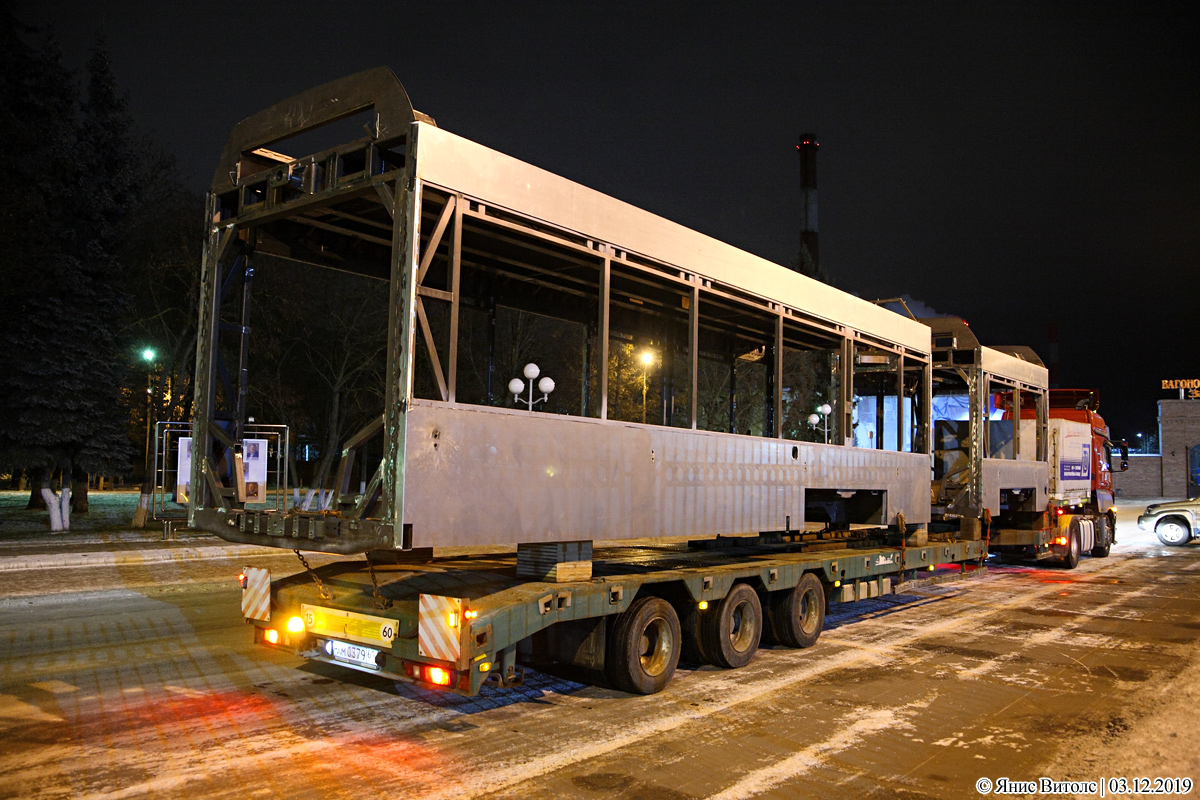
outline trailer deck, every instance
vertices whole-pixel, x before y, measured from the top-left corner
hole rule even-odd
[[[282,634],[277,644],[310,659],[474,696],[486,681],[510,686],[521,680],[517,661],[561,661],[595,669],[603,668],[606,624],[643,595],[662,596],[679,610],[682,625],[693,625],[709,604],[722,600],[738,583],[748,584],[763,597],[794,588],[806,573],[814,573],[824,588],[827,602],[851,602],[891,593],[899,581],[933,577],[940,564],[942,574],[965,572],[970,561],[981,565],[986,553],[985,541],[938,542],[916,547],[891,546],[876,538],[837,542],[740,543],[734,538],[719,541],[662,543],[597,548],[593,554],[591,580],[546,582],[518,578],[516,552],[484,552],[434,557],[405,563],[367,564],[359,560],[331,564],[273,581],[269,620],[246,619],[256,625],[256,642],[269,643],[265,632],[274,627]],[[302,630],[289,632],[280,621],[298,617],[305,621]]]

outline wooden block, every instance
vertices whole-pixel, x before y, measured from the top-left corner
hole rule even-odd
[[[971,518],[965,517],[960,519],[960,533],[959,538],[963,540],[976,541],[981,540],[982,536],[982,528],[981,521],[977,518]]]
[[[518,543],[517,576],[534,580],[556,582],[576,581],[590,579],[592,570],[592,541],[578,541],[543,543]]]

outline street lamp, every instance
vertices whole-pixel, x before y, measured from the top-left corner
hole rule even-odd
[[[131,527],[138,528],[144,528],[149,515],[150,498],[154,487],[150,451],[150,432],[153,392],[153,373],[156,356],[156,352],[153,348],[147,347],[141,353],[142,360],[146,362],[147,372],[145,449],[144,458],[144,478],[141,489],[138,507],[135,512]]]
[[[831,407],[827,402],[817,407],[816,412],[809,415],[808,420],[811,427],[816,428],[819,423],[823,422],[823,433],[824,443],[829,444],[829,435],[828,418],[832,411]]]
[[[548,394],[555,390],[555,382],[549,376],[543,376],[537,383],[537,388],[544,395],[540,398],[534,399],[534,382],[540,374],[540,368],[535,363],[529,363],[523,368],[524,377],[529,380],[529,394],[527,399],[520,396],[525,388],[525,383],[519,378],[512,379],[508,385],[508,389],[514,396],[514,402],[527,405],[528,410],[532,411],[535,404],[548,401]]]
[[[1140,431],[1136,434],[1138,441],[1138,452],[1144,454],[1144,446],[1143,435]]]
[[[647,350],[641,354],[640,358],[643,364],[643,394],[642,398],[643,424],[645,424],[647,419],[646,409],[647,399],[648,375],[648,369],[654,362],[654,352]]]

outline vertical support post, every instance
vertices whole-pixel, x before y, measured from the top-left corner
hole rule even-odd
[[[1037,461],[1048,461],[1048,395],[1045,389],[1038,393],[1037,404]]]
[[[611,274],[611,261],[607,253],[603,259],[600,272],[598,328],[598,334],[600,338],[599,391],[600,398],[599,419],[608,419],[608,371],[609,349],[609,317]]]
[[[854,344],[853,333],[847,330],[842,340],[842,361],[843,365],[841,386],[842,434],[844,445],[853,446],[853,408],[855,368],[854,361]]]
[[[772,416],[771,435],[776,438],[782,438],[782,420],[783,416],[782,407],[783,362],[783,333],[784,319],[782,311],[782,307],[778,307],[775,328],[773,369]]]
[[[451,306],[447,371],[448,399],[450,403],[456,402],[456,393],[460,307],[460,286],[463,204],[465,200],[462,195],[457,195],[455,203],[452,237],[450,244],[450,291],[452,295]]]
[[[1021,407],[1022,403],[1021,398],[1021,390],[1019,385],[1015,385],[1012,390],[1012,396],[1013,440],[1013,461],[1020,461],[1020,439]]]
[[[488,353],[486,380],[486,391],[487,405],[492,406],[494,402],[495,350],[497,321],[496,310],[496,302],[494,294],[489,294],[488,304],[487,355]]]
[[[932,454],[932,440],[933,436],[932,421],[932,355],[929,360],[924,363],[923,370],[922,410],[920,422],[921,426],[921,453]]]
[[[689,427],[693,430],[697,430],[698,420],[698,399],[699,323],[700,285],[698,276],[691,276],[692,286],[689,313],[689,347],[690,369],[689,414]]]
[[[193,453],[188,500],[188,513],[189,525],[194,525],[195,512],[210,500],[205,474],[210,442],[209,427],[215,399],[213,380],[213,364],[218,343],[220,310],[221,262],[226,248],[235,235],[232,227],[222,230],[217,224],[217,196],[210,192],[206,204],[206,218],[210,223],[203,251],[194,381],[193,436]]]
[[[239,335],[239,363],[238,367],[236,397],[234,412],[234,439],[240,443],[244,437],[246,413],[246,403],[248,391],[248,366],[251,300],[254,271],[252,256],[246,252],[243,263],[243,281],[242,304]]]
[[[411,127],[405,174],[398,180],[394,197],[391,266],[389,286],[389,319],[387,377],[385,394],[383,479],[382,483],[383,519],[393,527],[393,546],[403,543],[403,524],[406,442],[406,415],[411,399],[417,264],[417,245],[419,234],[421,187],[415,176],[418,145],[418,124]]]
[[[913,434],[908,418],[905,414],[904,409],[905,392],[904,388],[905,366],[905,355],[901,350],[897,355],[897,410],[896,417],[897,433],[897,452],[905,452],[904,439],[907,433],[910,439],[909,444],[910,451],[912,446],[911,438]]]

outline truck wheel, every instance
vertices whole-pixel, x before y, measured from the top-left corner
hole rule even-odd
[[[702,651],[715,665],[728,668],[742,667],[754,657],[761,639],[763,624],[762,608],[757,593],[748,584],[740,583],[734,586],[725,598],[718,603],[717,607],[702,617]]]
[[[614,688],[630,693],[651,694],[661,691],[671,680],[679,660],[681,635],[679,620],[674,608],[665,600],[655,597],[644,597],[636,600],[615,621],[605,660],[605,673]]]
[[[769,615],[771,630],[777,642],[789,647],[805,648],[814,645],[822,631],[825,612],[825,600],[824,589],[819,579],[812,573],[806,573],[792,590],[773,592]]]
[[[1108,556],[1110,552],[1112,541],[1112,530],[1110,518],[1106,516],[1101,516],[1095,521],[1096,537],[1095,545],[1090,552],[1091,556],[1099,558],[1103,558]]]
[[[1159,521],[1156,525],[1155,532],[1162,543],[1171,546],[1182,546],[1188,544],[1190,540],[1190,531],[1187,525],[1178,518],[1174,517],[1169,517]]]
[[[1067,569],[1075,569],[1078,565],[1081,553],[1080,543],[1078,533],[1071,532],[1067,552],[1061,559],[1061,565]]]

